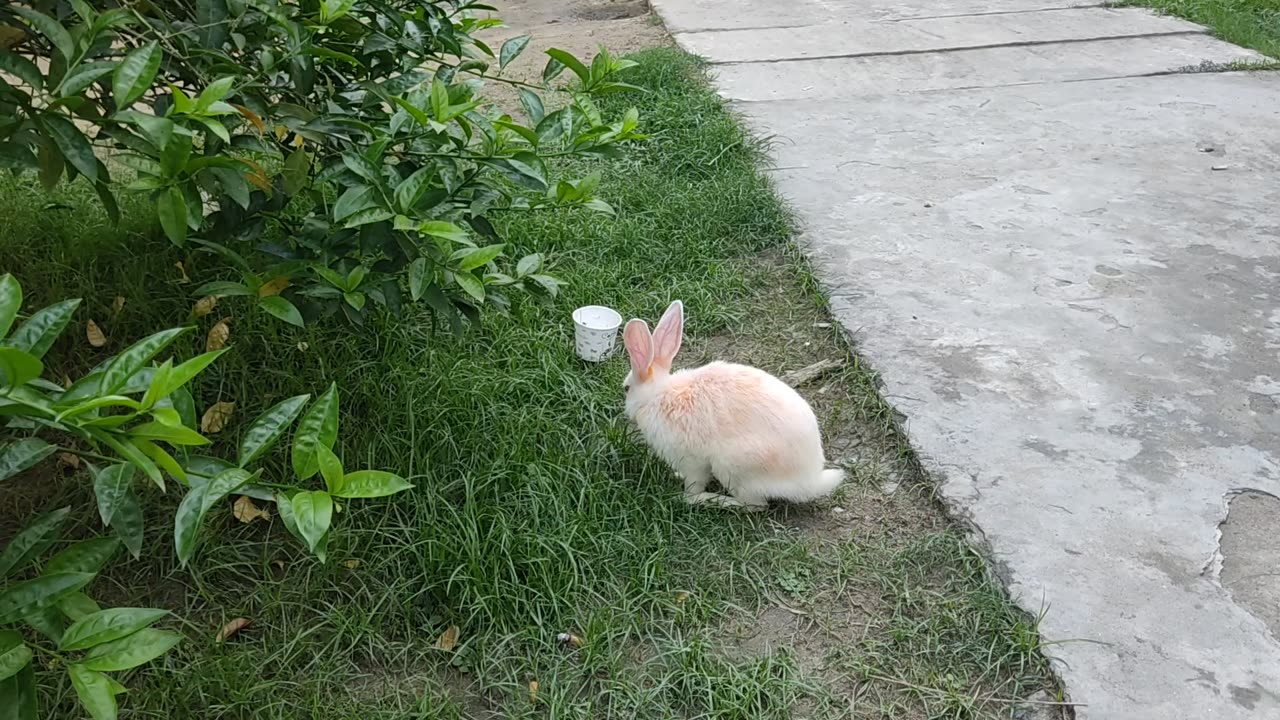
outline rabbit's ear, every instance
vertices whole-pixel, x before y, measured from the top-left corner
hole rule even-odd
[[[681,301],[677,300],[670,305],[661,319],[653,334],[654,362],[669,368],[681,346],[683,329],[683,305]]]
[[[637,378],[647,378],[649,374],[654,355],[653,343],[648,326],[642,319],[632,319],[627,324],[624,330],[624,344],[630,359],[633,370]]]

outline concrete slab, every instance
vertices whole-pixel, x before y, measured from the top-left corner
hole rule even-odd
[[[835,100],[876,95],[1053,82],[1070,82],[1174,72],[1208,62],[1222,64],[1265,60],[1263,55],[1199,34],[1090,41],[1077,43],[1003,47],[946,52],[797,61],[781,63],[727,64],[713,70],[720,93],[728,99],[750,102],[793,100]]]
[[[982,14],[1032,12],[1079,7],[1103,7],[1107,3],[1094,0],[791,0],[782,9],[776,3],[754,2],[727,2],[723,0],[650,0],[650,4],[661,16],[670,32],[678,33],[759,28],[794,27],[823,24],[835,17],[846,16],[853,12],[861,20],[888,21],[922,17],[943,17]]]
[[[818,27],[678,33],[680,44],[717,62],[718,83],[757,132],[774,137],[778,185],[806,225],[801,241],[832,297],[832,309],[885,382],[884,393],[906,415],[909,434],[953,513],[969,522],[1016,600],[1031,613],[1048,609],[1040,628],[1080,720],[1273,720],[1280,717],[1280,654],[1271,577],[1280,565],[1270,546],[1280,493],[1280,123],[1280,74],[1206,73],[1144,76],[1204,60],[1224,62],[1253,56],[1195,33],[1195,26],[1134,11],[1084,9],[1020,12],[1005,2],[957,0],[960,18],[922,18],[923,0],[825,0],[830,16]],[[688,28],[711,27],[699,0],[653,0],[663,18]],[[763,18],[769,0],[741,0],[733,9],[744,17]]]
[[[896,22],[874,22],[861,19],[832,20],[822,25],[680,33],[674,35],[681,47],[714,63],[737,63],[912,53],[1023,44],[1037,44],[1110,38],[1204,32],[1203,27],[1175,18],[1155,15],[1142,9],[1105,9],[1072,8],[1055,11],[909,19]]]
[[[1271,396],[1280,374],[1280,205],[1280,75],[1200,74],[947,92],[832,105],[800,102],[752,104],[748,113],[758,132],[777,136],[778,186],[807,224],[803,240],[832,296],[832,308],[885,382],[884,392],[908,418],[908,432],[953,509],[980,529],[1011,592],[1031,612],[1050,606],[1042,627],[1072,700],[1089,704],[1076,713],[1084,719],[1177,718],[1252,719],[1280,717],[1280,645],[1261,620],[1235,602],[1217,577],[1218,533],[1229,492],[1244,487],[1280,495],[1280,437]]]

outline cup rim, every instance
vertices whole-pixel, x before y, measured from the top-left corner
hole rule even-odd
[[[622,325],[622,315],[613,309],[602,305],[589,305],[576,308],[572,314],[572,318],[576,325],[588,330],[601,331],[608,331],[616,329]],[[605,324],[587,322],[585,318],[586,311],[591,311],[608,318],[609,322]]]

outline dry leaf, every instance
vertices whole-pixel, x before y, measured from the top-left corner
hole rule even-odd
[[[69,389],[73,383],[68,375],[64,374],[62,378],[61,384],[64,389]]]
[[[94,321],[91,319],[86,322],[86,337],[90,345],[97,348],[103,347],[107,341],[105,335]]]
[[[309,344],[304,341],[300,341],[297,345],[297,349],[302,352],[306,352],[309,348]]]
[[[72,470],[78,469],[81,465],[81,461],[79,457],[69,452],[59,452],[56,457],[60,464]]]
[[[251,623],[249,619],[241,617],[228,622],[218,631],[214,642],[221,643],[237,634]]]
[[[175,267],[177,267],[181,273],[181,278],[180,282],[186,284],[191,282],[190,276],[188,274],[185,265],[180,261],[175,263]]]
[[[352,559],[342,562],[343,566],[347,568],[352,570],[357,569],[360,565],[360,561],[357,559]]]
[[[675,601],[677,604],[681,604],[688,600],[689,596],[688,592],[680,591],[675,596]]]
[[[260,116],[250,109],[242,105],[237,104],[233,104],[233,107],[252,124],[260,135],[264,133],[266,129],[265,124]]]
[[[210,352],[222,349],[226,344],[229,338],[230,331],[229,323],[233,318],[227,317],[218,321],[210,330],[207,336],[206,345],[206,351]]]
[[[193,315],[196,317],[203,317],[209,315],[218,304],[219,298],[213,295],[209,295],[198,300],[193,309]]]
[[[449,626],[438,638],[435,644],[436,648],[446,651],[451,651],[456,647],[459,637],[460,629],[456,626]]]
[[[258,293],[259,297],[268,297],[277,295],[291,284],[290,279],[285,276],[280,276],[266,283],[259,288]]]
[[[528,685],[529,693],[529,699],[531,703],[537,703],[537,695],[539,687],[539,683],[535,680],[531,680]]]
[[[257,520],[266,520],[270,518],[270,513],[257,507],[251,498],[247,496],[242,496],[237,499],[233,505],[233,516],[242,523],[251,523]]]
[[[115,315],[119,315],[123,308],[126,302],[124,296],[115,296],[113,303],[113,311]]]
[[[278,559],[273,561],[273,565],[275,565],[280,571],[284,571],[286,566],[283,560]]]
[[[581,648],[583,644],[583,640],[578,636],[571,633],[559,633],[557,636],[557,640],[562,643],[570,645],[576,648]]]
[[[221,431],[233,415],[236,404],[235,402],[217,402],[206,410],[201,419],[201,432],[207,434],[213,434]]]

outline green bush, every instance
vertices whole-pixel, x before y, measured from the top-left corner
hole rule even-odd
[[[374,305],[399,313],[404,288],[459,330],[486,302],[505,307],[505,293],[516,288],[555,293],[559,281],[544,272],[542,256],[528,253],[512,266],[503,259],[513,253],[488,219],[493,211],[576,205],[607,212],[610,206],[593,197],[598,175],[558,181],[548,176],[547,157],[617,155],[619,143],[638,138],[636,111],[606,120],[591,98],[631,87],[613,78],[632,63],[600,51],[589,64],[553,48],[540,86],[502,78],[501,73],[527,47],[528,36],[507,40],[496,53],[474,34],[501,21],[474,17],[493,8],[468,0],[183,0],[163,3],[108,0],[30,0],[0,8],[0,166],[36,172],[47,188],[81,175],[94,185],[109,214],[117,214],[115,195],[122,190],[147,193],[170,241],[215,253],[241,276],[201,288],[205,294],[247,296],[272,315],[294,324],[337,313],[362,324]],[[525,118],[519,119],[487,103],[481,93],[487,79],[507,82],[516,88]],[[540,92],[567,68],[575,75],[563,106],[551,110]],[[286,287],[282,294],[258,293],[263,286]]]

